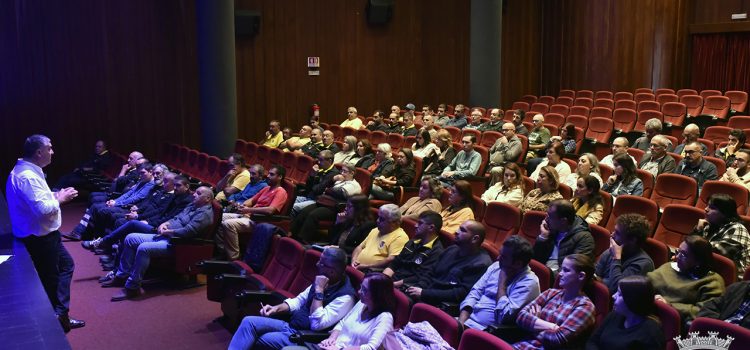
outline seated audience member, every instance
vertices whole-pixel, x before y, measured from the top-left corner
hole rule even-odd
[[[746,136],[742,129],[733,129],[729,131],[728,140],[728,144],[724,147],[716,149],[714,156],[721,159],[725,160],[727,167],[731,166],[734,162],[736,152],[741,150],[746,141]]]
[[[449,165],[444,168],[440,176],[441,177],[441,181],[449,183],[457,179],[462,179],[467,177],[476,175],[482,162],[482,158],[479,152],[474,150],[474,145],[476,142],[476,136],[472,135],[467,135],[463,137],[461,141],[463,148],[450,163]]]
[[[683,323],[690,321],[695,318],[704,303],[723,294],[725,287],[723,277],[710,270],[713,262],[712,248],[709,242],[698,236],[686,236],[684,241],[680,245],[676,258],[676,262],[667,262],[647,275],[654,286],[657,299],[669,304],[679,312]]]
[[[414,122],[414,116],[412,113],[406,112],[403,117],[404,125],[401,131],[401,134],[406,137],[409,136],[416,136],[418,132],[418,130],[415,125]]]
[[[427,160],[431,158],[440,154],[440,148],[432,142],[432,137],[429,131],[423,128],[419,130],[419,131],[415,138],[415,141],[411,148],[414,156]]]
[[[603,204],[604,198],[599,194],[600,184],[599,180],[592,176],[588,175],[584,175],[583,177],[579,177],[576,185],[572,202],[573,206],[576,211],[576,215],[584,219],[589,224],[599,224],[603,217],[604,208]]]
[[[695,317],[706,317],[721,320],[750,329],[750,299],[750,281],[739,281],[727,287],[726,291],[719,296],[704,303],[703,306]]]
[[[272,120],[269,124],[269,127],[265,134],[263,139],[261,140],[261,144],[269,147],[274,148],[278,147],[284,140],[283,133],[280,126],[280,122],[276,120]]]
[[[287,299],[276,305],[263,305],[260,311],[260,316],[245,316],[227,348],[232,350],[249,349],[262,347],[268,349],[280,349],[293,343],[289,340],[290,336],[298,331],[305,330],[322,331],[330,328],[346,316],[356,303],[356,292],[345,272],[346,268],[346,254],[340,249],[333,247],[328,247],[323,252],[317,264],[317,274],[311,285],[295,297]],[[289,321],[283,321],[273,316],[289,314]]]
[[[661,327],[661,323],[656,315],[656,307],[654,300],[654,288],[645,276],[631,276],[622,279],[619,283],[618,288],[613,296],[613,309],[594,332],[587,342],[586,349],[591,350],[603,349],[612,350],[648,349],[665,349],[664,336]]]
[[[643,183],[637,176],[635,165],[632,161],[632,157],[627,154],[618,154],[613,158],[614,170],[614,174],[609,177],[602,188],[606,192],[610,193],[614,199],[620,195],[630,195],[639,196],[643,195]]]
[[[283,139],[282,143],[287,140],[289,140],[292,136],[292,132],[291,128],[287,127],[284,127],[282,130],[282,135]]]
[[[433,154],[431,158],[427,159],[424,159],[425,168],[423,172],[424,176],[431,175],[436,177],[440,176],[445,168],[450,164],[451,164],[456,155],[456,151],[453,147],[452,141],[452,137],[447,130],[442,129],[438,132],[438,136],[435,140],[435,145],[439,148],[440,152]]]
[[[333,163],[333,152],[325,150],[318,155],[316,163],[311,170],[306,183],[302,188],[298,187],[298,193],[301,189],[303,191],[297,194],[293,208],[292,216],[295,216],[307,206],[314,204],[318,196],[324,193],[327,188],[331,187],[334,182],[334,177],[340,173]]]
[[[549,204],[553,201],[563,198],[559,191],[559,181],[557,171],[551,166],[541,167],[536,183],[537,188],[533,189],[524,197],[519,206],[522,213],[529,211],[547,211]]]
[[[663,173],[674,173],[676,169],[676,163],[673,157],[667,154],[668,149],[671,148],[671,141],[662,135],[655,135],[651,140],[648,153],[647,151],[640,161],[639,168],[649,172],[655,177]]]
[[[390,177],[393,173],[395,165],[392,155],[392,151],[391,146],[387,143],[382,143],[377,145],[377,149],[375,153],[374,160],[366,169],[371,173],[371,177],[374,181],[374,179],[381,176],[386,177]]]
[[[434,114],[434,112],[430,105],[426,105],[426,104],[422,106],[422,117],[429,115],[429,116],[433,116]]]
[[[616,155],[621,154],[628,154],[629,143],[626,137],[618,137],[613,140],[611,149],[612,153],[604,157],[599,163],[600,165],[604,165],[614,168],[613,160]],[[631,156],[633,164],[638,164],[637,160]]]
[[[167,256],[171,254],[169,238],[174,237],[180,237],[187,238],[205,235],[210,228],[213,221],[212,200],[213,195],[210,188],[203,186],[195,190],[193,203],[172,219],[162,224],[157,228],[156,233],[132,233],[125,238],[122,256],[116,273],[113,279],[102,283],[103,287],[124,287],[119,293],[114,295],[110,300],[117,301],[136,298],[144,293],[141,287],[141,282],[152,257]]]
[[[372,120],[367,123],[366,129],[373,131],[385,131],[388,126],[384,122],[385,114],[382,110],[377,110],[373,112]]]
[[[119,206],[129,206],[147,197],[154,187],[153,166],[149,163],[145,163],[138,166],[139,182],[129,190],[118,197],[107,201],[103,203],[95,203],[89,207],[78,225],[75,226],[73,230],[68,233],[60,234],[64,237],[73,240],[78,241],[83,238],[90,239],[93,235],[96,228],[97,222],[101,220],[100,218],[107,209]]]
[[[528,160],[537,157],[543,157],[551,136],[549,130],[544,125],[544,116],[541,114],[536,114],[533,118],[533,127],[528,136],[528,147],[529,151],[525,158]],[[515,114],[514,119],[515,121]]]
[[[394,259],[383,272],[394,279],[394,287],[405,289],[412,285],[421,284],[420,282],[427,278],[432,268],[441,257],[444,248],[439,238],[439,234],[442,227],[442,217],[437,212],[431,211],[425,211],[420,214],[416,227],[416,232],[414,238],[406,243],[400,254]]]
[[[317,158],[317,156],[323,148],[324,145],[323,140],[323,131],[321,127],[316,127],[311,130],[310,137],[310,142],[305,144],[297,150],[295,152],[307,155],[313,158]]]
[[[394,170],[390,176],[381,175],[373,179],[371,191],[371,197],[379,200],[394,201],[399,187],[411,186],[414,180],[416,174],[412,151],[407,148],[401,148],[398,152],[394,166]]]
[[[514,125],[516,134],[519,135],[529,136],[529,131],[523,123],[525,116],[525,111],[521,109],[518,109],[513,112],[513,117],[512,122]]]
[[[116,178],[115,178],[110,187],[108,192],[113,193],[122,193],[124,192],[134,185],[138,183],[140,175],[138,171],[138,165],[148,162],[141,152],[134,151],[129,154],[127,162],[122,167]],[[98,201],[103,202],[108,199],[108,193],[100,192],[95,192],[90,195],[91,202],[94,202]]]
[[[397,120],[401,118],[400,117],[402,113],[401,108],[397,105],[393,105],[392,107],[391,105],[390,112],[392,114],[396,114],[397,118]]]
[[[424,115],[425,116],[422,116],[423,127],[419,130],[425,130],[429,133],[432,140],[436,139],[438,131],[435,127],[435,123],[434,118],[436,118],[432,115]]]
[[[565,153],[574,154],[576,149],[576,132],[575,125],[571,123],[565,123],[560,130],[560,136],[551,136],[547,148],[551,147],[551,143],[556,141],[562,143],[564,147]]]
[[[399,209],[395,204],[387,204],[380,207],[378,211],[377,227],[371,231],[362,243],[356,247],[352,254],[352,266],[362,271],[373,270],[382,270],[390,264],[401,251],[408,240],[408,236],[400,226],[401,222],[401,217]]]
[[[469,123],[462,129],[467,129],[478,130],[481,126],[483,124],[481,118],[482,120],[483,115],[481,110],[475,108],[471,111]]]
[[[565,257],[572,254],[582,254],[594,259],[594,240],[587,223],[582,218],[578,216],[571,202],[562,199],[556,200],[549,204],[546,217],[540,226],[540,233],[534,245],[534,259],[547,265],[553,272],[557,273]]]
[[[529,332],[529,336],[524,340],[513,344],[513,348],[520,349],[580,348],[587,341],[585,336],[595,325],[595,307],[591,300],[583,293],[584,288],[592,283],[594,266],[592,260],[589,256],[581,254],[574,254],[566,257],[563,262],[560,270],[559,289],[549,289],[543,292],[535,299],[520,311],[516,322],[520,327]]]
[[[530,243],[518,235],[512,235],[502,243],[502,250],[498,260],[491,265],[484,274],[474,285],[460,306],[459,322],[466,327],[482,330],[491,325],[514,325],[518,314],[524,306],[539,296],[540,292],[539,279],[529,267],[533,252]]]
[[[355,165],[357,161],[353,162],[352,160],[355,159],[356,153],[356,147],[357,141],[356,137],[351,135],[347,135],[344,139],[342,149],[338,152],[334,154],[334,164],[348,164]]]
[[[257,214],[272,215],[280,213],[287,199],[288,194],[281,185],[283,181],[286,171],[284,167],[277,165],[273,165],[269,171],[267,177],[268,186],[263,188],[254,196],[238,206],[235,213],[227,213],[223,214],[221,225],[218,230],[215,239],[217,248],[225,253],[228,260],[237,260],[240,256],[240,250],[238,237],[240,232],[247,233],[251,233],[254,223],[251,219],[252,214]]]
[[[518,207],[523,199],[524,195],[524,184],[520,169],[518,165],[514,163],[508,163],[503,167],[501,167],[502,171],[501,181],[496,182],[495,184],[491,186],[481,195],[481,199],[486,203],[497,202],[501,202]]]
[[[471,205],[472,197],[473,197],[471,184],[463,180],[459,180],[450,186],[450,194],[448,199],[449,205],[440,212],[443,219],[443,230],[449,232],[453,232],[458,229],[461,224],[467,220],[474,220],[474,214]]]
[[[299,136],[294,136],[287,139],[277,147],[285,151],[295,151],[301,149],[305,145],[311,141],[312,126],[305,125],[300,129]]]
[[[318,201],[305,207],[293,218],[290,229],[293,236],[304,242],[313,242],[317,236],[317,231],[319,227],[319,223],[323,221],[332,221],[336,218],[338,206],[340,204],[346,203],[349,197],[362,193],[362,189],[359,183],[354,179],[355,167],[348,164],[342,166],[339,174],[334,176],[332,185],[325,189],[322,195],[317,197]]]
[[[437,110],[435,121],[435,125],[436,124],[442,127],[446,126],[446,124],[450,119],[450,118],[446,113],[446,105],[444,104],[439,104]]]
[[[611,295],[616,291],[619,281],[623,278],[636,275],[643,276],[654,270],[654,264],[651,258],[642,248],[651,230],[650,224],[646,218],[639,214],[628,213],[618,216],[614,231],[610,240],[610,247],[600,257],[596,267],[596,274],[608,288]]]
[[[501,110],[497,108],[490,109],[490,120],[484,123],[479,126],[478,130],[482,132],[487,131],[494,131],[501,132],[503,125],[504,125],[503,120],[503,116]]]
[[[365,129],[372,131],[384,131],[387,126],[383,122],[383,118],[385,118],[385,113],[377,108],[372,114],[372,117],[365,127]]]
[[[653,118],[645,121],[645,132],[644,136],[640,137],[634,142],[633,147],[641,150],[645,152],[648,152],[653,141],[653,137],[662,134],[662,123],[659,119]],[[665,150],[665,152],[672,150],[673,145],[670,143],[668,147]]]
[[[563,159],[565,152],[562,144],[558,143],[554,143],[547,151],[547,156],[536,168],[529,177],[535,181],[538,179],[540,169],[546,166],[550,166],[554,167],[558,175],[560,183],[564,183],[567,178],[571,173],[571,168]]]
[[[739,150],[732,155],[733,161],[730,167],[727,168],[720,180],[741,185],[750,190],[750,173],[748,170],[748,161],[750,161],[750,153],[743,150]]]
[[[335,223],[329,230],[328,235],[329,243],[342,249],[348,254],[351,254],[358,245],[366,238],[370,231],[377,227],[370,211],[369,199],[364,195],[359,194],[349,197],[344,211],[337,214]]]
[[[227,197],[227,199],[230,204],[237,203],[241,203],[251,198],[262,189],[269,185],[264,181],[265,177],[265,170],[263,166],[259,164],[255,164],[248,167],[249,181],[243,190],[237,193],[232,194]]]
[[[571,188],[575,188],[580,177],[587,175],[589,175],[597,179],[600,188],[603,183],[600,172],[599,162],[595,155],[591,153],[584,153],[579,157],[577,165],[576,171],[568,175],[564,183]]]
[[[112,245],[125,238],[128,234],[138,232],[153,232],[158,226],[167,221],[179,213],[192,202],[192,195],[190,192],[188,179],[183,176],[176,176],[172,173],[165,175],[165,181],[164,188],[161,195],[153,196],[152,203],[143,205],[135,210],[125,214],[124,218],[118,218],[113,226],[114,230],[102,237],[92,240],[81,242],[82,246],[86,249],[107,249]]]
[[[468,123],[467,116],[466,118],[465,111],[466,107],[462,104],[457,104],[454,109],[454,117],[446,122],[444,126],[447,127],[456,127],[462,130]]]
[[[320,120],[319,112],[319,108],[317,111],[318,113],[314,114],[311,117],[310,115],[309,121],[308,123],[311,128],[311,129],[320,128],[320,124],[319,120]]]
[[[737,204],[732,196],[722,193],[715,193],[709,198],[708,205],[705,209],[706,213],[706,219],[699,219],[693,233],[699,235],[708,240],[712,247],[714,252],[733,260],[737,269],[738,276],[741,280],[746,268],[750,267],[750,234],[737,213]]]
[[[380,349],[387,333],[393,329],[393,315],[396,306],[392,279],[381,273],[370,273],[365,276],[359,291],[360,300],[352,309],[334,328],[329,337],[318,344],[319,348],[323,350],[350,349],[361,349],[371,350]]]
[[[111,165],[113,160],[111,154],[107,149],[105,142],[99,139],[95,144],[94,153],[91,158],[74,169],[72,173],[67,174],[61,177],[53,188],[58,189],[73,187],[80,191],[83,189],[90,191],[99,190],[86,175],[94,175],[101,176],[106,169]]]
[[[472,287],[481,277],[492,263],[491,259],[485,250],[481,247],[485,237],[485,229],[482,224],[473,220],[468,220],[463,222],[455,233],[454,244],[445,249],[427,277],[419,280],[416,284],[406,289],[406,294],[415,301],[421,301],[433,305],[438,305],[445,302],[458,304],[464,299]]]
[[[693,178],[696,180],[698,187],[699,192],[706,180],[718,180],[717,170],[716,166],[711,162],[704,159],[701,150],[701,143],[696,141],[688,144],[684,148],[685,158],[681,160],[675,172],[675,173]]]
[[[700,136],[700,130],[697,124],[688,124],[683,131],[683,142],[674,148],[674,153],[678,154],[684,157],[686,156],[685,150],[685,146],[693,142],[698,142],[701,147],[701,154],[704,156],[708,155],[706,146],[698,141],[698,139]]]
[[[516,136],[514,127],[512,123],[504,123],[501,130],[503,136],[497,139],[493,145],[489,150],[489,160],[488,171],[491,176],[490,186],[502,181],[501,175],[503,172],[503,167],[507,164],[517,161],[522,151],[522,144],[520,139]]]
[[[418,196],[410,198],[400,207],[402,217],[404,217],[416,220],[422,212],[430,210],[428,211],[442,212],[442,206],[439,199],[442,193],[442,185],[437,179],[431,176],[426,176],[421,180]]]
[[[395,133],[399,134],[401,133],[403,128],[399,125],[398,121],[399,117],[399,114],[395,113],[390,113],[386,119],[385,120],[386,126],[383,130],[386,134]]]
[[[329,150],[333,153],[335,154],[339,152],[340,151],[338,146],[334,141],[334,136],[333,132],[329,130],[325,130],[322,134],[322,140],[323,144],[319,147],[319,151],[325,150]]]
[[[241,192],[247,185],[250,181],[250,175],[245,163],[244,158],[242,155],[235,153],[230,156],[228,160],[232,167],[228,171],[226,175],[214,186],[220,191],[215,195],[215,200],[222,201],[226,200],[228,196]]]
[[[362,139],[357,142],[356,147],[356,151],[355,155],[350,162],[355,162],[355,167],[367,169],[372,165],[375,160],[375,155],[373,151],[371,143],[368,139]]]
[[[356,107],[349,107],[347,110],[347,118],[339,125],[342,127],[349,127],[355,129],[355,130],[363,128],[363,124],[362,120],[358,118],[358,113]]]

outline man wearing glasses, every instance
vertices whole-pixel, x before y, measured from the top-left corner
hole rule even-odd
[[[694,178],[698,185],[699,192],[706,180],[717,180],[718,178],[716,165],[704,159],[702,153],[702,144],[696,141],[687,144],[684,148],[685,158],[682,160],[677,168],[677,173],[683,175]]]
[[[731,167],[727,168],[726,171],[720,180],[729,182],[739,184],[750,190],[750,173],[748,170],[748,161],[750,161],[750,154],[746,150],[736,151],[734,160]]]
[[[496,131],[501,132],[503,125],[502,121],[502,117],[500,109],[495,108],[490,110],[490,121],[486,122],[479,126],[478,130],[483,132],[486,131]]]
[[[501,131],[503,136],[497,139],[494,145],[489,149],[490,157],[489,173],[491,174],[491,186],[502,180],[503,167],[506,162],[512,162],[517,160],[522,150],[521,141],[515,133],[515,126],[511,123],[504,123]]]
[[[667,150],[671,147],[671,141],[662,135],[655,135],[651,140],[649,147],[649,151],[645,153],[639,164],[640,169],[650,172],[655,177],[663,173],[674,173],[676,169],[676,163],[673,157],[667,154]]]

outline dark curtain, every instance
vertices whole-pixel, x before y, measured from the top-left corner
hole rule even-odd
[[[697,90],[714,89],[723,91],[732,90],[750,91],[750,33],[713,33],[709,34],[699,34],[693,35],[692,44],[692,52],[691,87]]]

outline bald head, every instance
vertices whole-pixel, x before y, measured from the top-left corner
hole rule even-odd
[[[685,138],[685,142],[686,144],[692,142],[697,141],[700,135],[700,131],[699,127],[695,124],[689,124],[684,128],[683,133],[683,137]]]

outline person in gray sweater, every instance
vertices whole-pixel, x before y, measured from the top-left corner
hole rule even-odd
[[[602,254],[595,268],[595,273],[609,289],[611,295],[617,291],[619,281],[623,278],[635,275],[645,276],[649,272],[654,270],[654,264],[651,258],[642,248],[650,231],[650,225],[647,219],[639,214],[630,213],[621,215],[617,219],[614,233],[610,240],[610,248]]]

